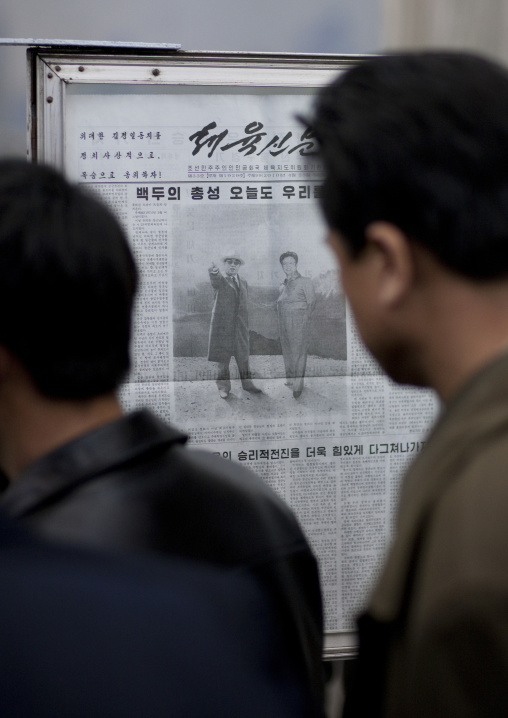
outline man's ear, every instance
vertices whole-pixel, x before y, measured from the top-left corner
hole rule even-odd
[[[368,225],[365,231],[365,236],[367,244],[366,249],[371,254],[371,258],[375,263],[377,276],[378,300],[386,307],[394,307],[403,300],[412,286],[415,278],[415,271],[414,258],[407,235],[395,225],[384,221],[374,221]]]

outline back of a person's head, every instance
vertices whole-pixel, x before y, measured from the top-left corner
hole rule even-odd
[[[322,205],[328,224],[342,235],[352,255],[358,254],[365,245],[365,229],[371,221],[382,220],[395,224],[410,238],[423,244],[447,267],[471,278],[495,278],[508,274],[508,72],[490,61],[471,54],[447,52],[417,52],[369,58],[340,76],[319,94],[312,123],[319,140],[327,177],[323,190]]]
[[[21,161],[8,160],[0,162],[0,342],[20,360],[42,393],[55,398],[76,399],[89,398],[114,390],[128,371],[132,305],[137,281],[136,268],[122,229],[112,213],[98,200],[69,183],[55,170]]]

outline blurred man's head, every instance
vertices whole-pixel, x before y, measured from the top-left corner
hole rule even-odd
[[[493,63],[467,53],[423,52],[372,58],[358,64],[320,92],[311,123],[319,141],[326,174],[321,203],[330,232],[329,241],[340,261],[344,289],[348,296],[363,340],[389,374],[398,381],[436,385],[434,370],[439,363],[432,353],[437,343],[450,337],[451,305],[456,302],[456,323],[464,321],[461,339],[469,330],[465,323],[466,301],[478,308],[476,289],[506,283],[508,272],[508,72]],[[493,324],[485,348],[462,367],[465,377],[498,343],[498,328]],[[447,313],[436,310],[451,293],[453,287],[454,299],[447,302]],[[438,319],[441,336],[432,333]],[[457,358],[451,357],[449,374]]]
[[[0,167],[0,344],[15,356],[28,372],[40,392],[49,397],[69,399],[86,399],[114,390],[128,372],[132,306],[137,282],[136,268],[123,231],[112,213],[99,201],[70,184],[55,170],[19,161],[2,161]]]
[[[370,223],[380,220],[394,224],[411,240],[422,244],[449,268],[468,277],[481,279],[508,276],[508,73],[497,65],[476,56],[456,53],[423,52],[372,58],[355,66],[322,91],[317,101],[313,125],[319,139],[326,171],[322,205],[328,225],[338,232],[352,256],[358,255],[366,245],[365,232]]]

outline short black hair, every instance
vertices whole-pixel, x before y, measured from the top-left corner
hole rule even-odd
[[[317,136],[326,173],[321,202],[327,224],[340,233],[353,257],[365,247],[365,229],[371,221],[382,220],[395,224],[411,239],[425,246],[447,267],[470,278],[487,279],[508,275],[508,72],[493,62],[469,53],[424,51],[368,58],[343,74],[319,93],[310,122]]]
[[[280,255],[279,261],[282,265],[283,260],[289,257],[294,259],[297,265],[298,263],[298,257],[297,253],[291,251],[287,251]]]
[[[50,397],[70,399],[90,398],[114,390],[128,372],[132,306],[137,284],[137,270],[123,230],[111,211],[96,198],[69,183],[60,173],[51,168],[18,160],[0,160],[0,343],[19,359],[41,392]]]

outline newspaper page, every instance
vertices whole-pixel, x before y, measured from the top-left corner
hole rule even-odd
[[[264,479],[295,511],[319,560],[328,632],[352,631],[355,617],[378,570],[390,539],[401,473],[423,446],[425,434],[438,409],[433,394],[392,385],[362,346],[341,288],[335,261],[325,243],[325,229],[317,206],[323,175],[312,132],[294,117],[309,110],[311,91],[262,88],[194,87],[134,88],[120,86],[71,88],[67,100],[65,158],[67,173],[109,203],[128,232],[141,274],[132,348],[133,368],[120,396],[127,410],[146,405],[190,434],[190,442],[246,466]]]

